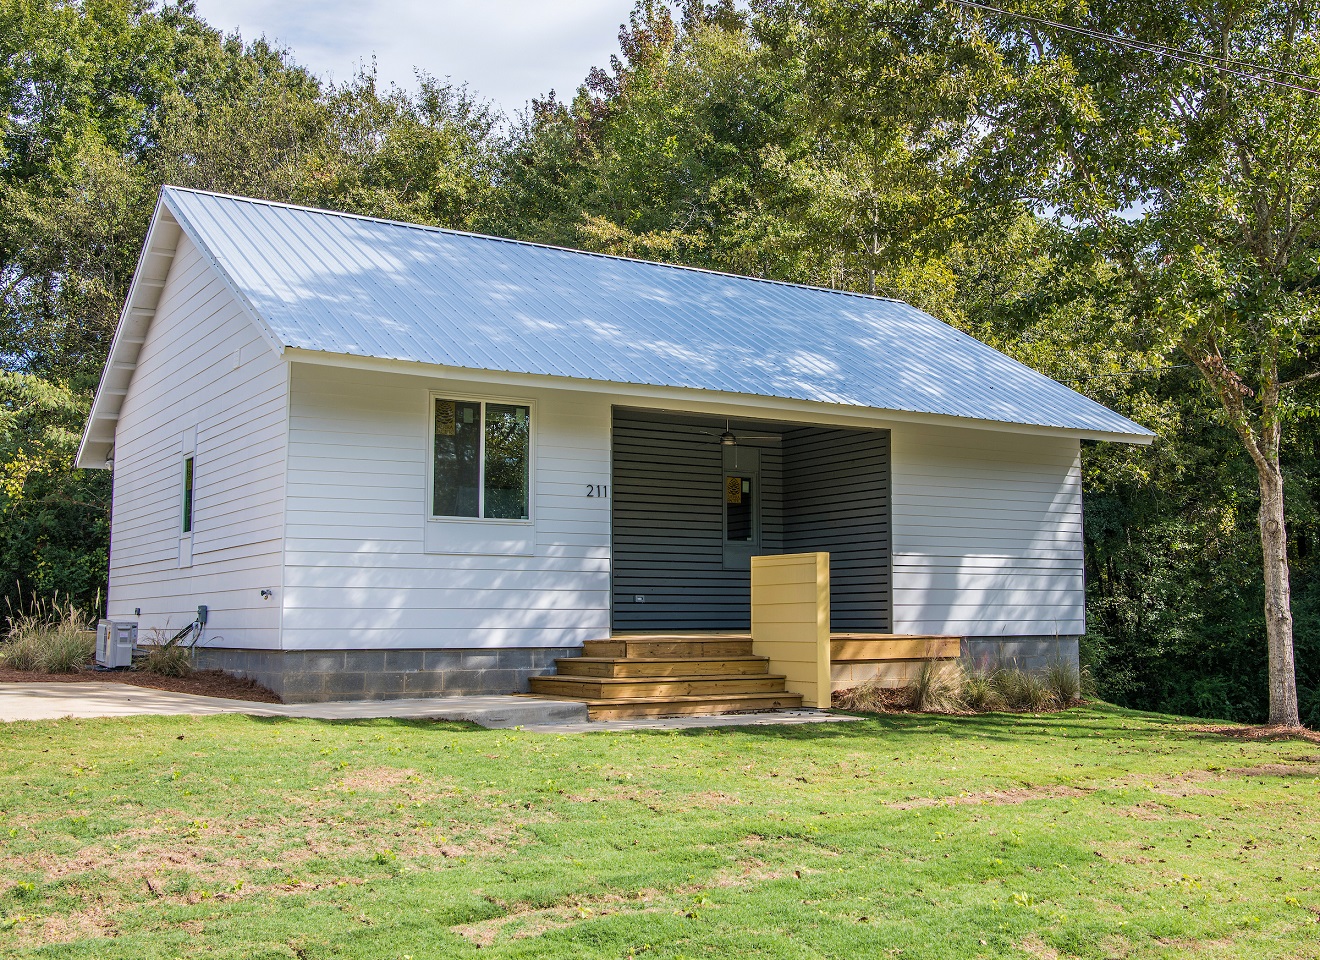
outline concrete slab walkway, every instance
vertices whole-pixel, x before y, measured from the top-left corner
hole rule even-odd
[[[144,715],[210,715],[232,713],[256,716],[339,720],[393,718],[469,721],[494,730],[516,727],[543,733],[578,733],[639,730],[673,730],[706,727],[779,725],[798,723],[843,722],[858,719],[817,710],[789,710],[772,713],[605,721],[588,721],[586,704],[521,696],[463,696],[442,698],[351,701],[309,704],[271,704],[186,694],[110,682],[0,683],[0,722]]]
[[[424,718],[475,722],[492,729],[544,723],[587,722],[586,705],[569,702],[510,696],[469,696],[445,698],[350,701],[309,704],[270,704],[177,693],[112,682],[0,683],[0,721],[59,719],[65,717],[85,718],[142,715],[207,715],[235,713],[257,716],[326,719]]]

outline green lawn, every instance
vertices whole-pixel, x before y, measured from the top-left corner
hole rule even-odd
[[[1304,741],[1256,742],[1197,732],[1184,722],[1101,707],[1045,716],[889,717],[852,724],[562,736],[395,720],[341,723],[224,717],[11,723],[0,732],[0,955],[129,958],[722,957],[1320,957],[1320,746]]]

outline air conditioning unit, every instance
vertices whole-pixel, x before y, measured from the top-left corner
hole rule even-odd
[[[96,649],[96,661],[98,666],[108,669],[131,666],[134,647],[137,643],[137,622],[100,620],[97,626]]]

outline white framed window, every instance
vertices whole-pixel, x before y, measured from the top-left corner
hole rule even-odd
[[[524,401],[465,398],[434,392],[430,398],[432,431],[429,498],[429,515],[434,519],[456,519],[530,522],[533,450],[532,403]]]
[[[195,454],[189,453],[184,456],[183,462],[182,516],[181,529],[182,535],[190,535],[193,530],[195,495]]]

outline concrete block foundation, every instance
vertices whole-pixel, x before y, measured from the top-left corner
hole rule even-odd
[[[1059,661],[1076,669],[1080,667],[1079,636],[1012,636],[999,638],[974,637],[962,639],[960,656],[965,668],[991,670],[1002,667],[1034,671],[1043,670]]]
[[[197,648],[195,665],[199,669],[219,669],[236,676],[249,678],[278,694],[287,704],[372,699],[392,699],[520,693],[528,691],[528,678],[554,672],[554,659],[579,655],[581,647],[539,647],[535,648],[311,651],[285,651]]]

